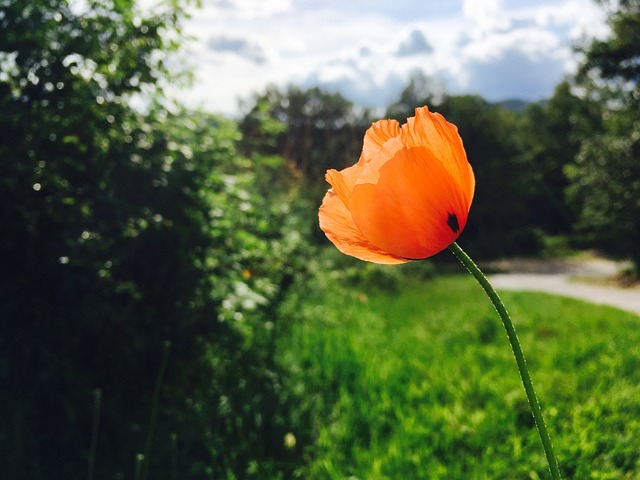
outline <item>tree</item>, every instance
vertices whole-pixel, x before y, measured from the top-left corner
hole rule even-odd
[[[134,471],[137,453],[140,478],[194,478],[268,475],[269,467],[285,472],[293,467],[280,461],[292,457],[281,444],[289,427],[287,397],[270,345],[278,305],[293,277],[299,237],[290,235],[286,210],[291,194],[287,188],[253,187],[263,178],[274,178],[282,163],[270,158],[257,159],[252,165],[235,150],[240,136],[234,125],[209,115],[177,109],[174,114],[163,107],[162,85],[173,77],[164,60],[179,44],[180,21],[185,16],[176,1],[144,15],[131,0],[89,0],[72,4],[64,0],[0,0],[0,219],[4,229],[0,246],[0,409],[0,469],[7,478],[79,478],[91,473],[97,478],[126,478]],[[130,107],[136,98],[145,110]]]
[[[611,28],[611,36],[604,40],[592,40],[584,51],[586,57],[580,69],[580,76],[592,74],[602,79],[623,81],[634,102],[640,102],[640,3],[636,0],[623,0],[616,2],[602,0],[598,1],[609,11],[609,24]]]
[[[293,165],[306,179],[313,183],[323,181],[326,170],[330,168],[342,169],[354,163],[360,155],[361,141],[364,132],[370,125],[365,112],[362,116],[356,112],[352,104],[338,93],[328,93],[316,87],[305,90],[290,85],[284,92],[272,87],[256,97],[253,104],[240,123],[240,127],[243,134],[244,153],[257,152],[272,154],[277,153],[292,161]]]
[[[531,166],[530,180],[536,186],[531,201],[535,208],[530,209],[530,221],[550,234],[568,234],[572,232],[576,219],[576,213],[565,203],[565,191],[569,182],[565,173],[567,165],[573,164],[584,140],[602,132],[602,114],[600,105],[588,98],[583,98],[572,92],[573,86],[567,81],[563,81],[556,88],[552,97],[546,102],[529,105],[525,111],[519,131],[522,138],[522,161]]]
[[[567,193],[580,212],[577,229],[590,240],[592,244],[616,254],[630,257],[640,270],[640,260],[637,247],[640,218],[633,195],[637,195],[637,140],[640,136],[640,3],[634,0],[617,2],[615,10],[610,6],[609,22],[612,34],[606,40],[593,40],[585,50],[585,58],[578,77],[590,97],[597,98],[603,103],[604,131],[601,136],[591,138],[583,144],[576,165],[568,170],[571,180]]]
[[[586,236],[585,243],[593,245],[611,253],[629,257],[636,267],[640,267],[640,201],[640,135],[629,138],[607,135],[602,135],[586,141],[577,158],[576,165],[566,170],[572,182],[568,192],[570,197],[581,205],[581,214],[579,220],[579,230]]]
[[[271,87],[261,94],[256,95],[245,107],[247,112],[239,123],[242,134],[241,152],[248,156],[278,155],[283,157],[304,183],[303,196],[314,209],[318,207],[328,187],[324,177],[327,170],[332,168],[341,169],[348,167],[357,161],[361,152],[364,133],[371,124],[368,111],[357,111],[351,103],[338,93],[330,93],[316,87],[308,89],[290,86],[283,90]],[[327,242],[326,238],[319,228],[316,216],[304,213],[310,224],[303,229],[311,229],[315,242]]]

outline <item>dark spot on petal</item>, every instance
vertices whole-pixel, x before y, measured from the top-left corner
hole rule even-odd
[[[447,222],[446,222],[453,232],[454,233],[458,233],[460,229],[459,226],[458,220],[456,214],[451,213],[449,214],[448,215]]]

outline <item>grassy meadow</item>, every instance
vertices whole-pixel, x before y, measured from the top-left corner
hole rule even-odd
[[[296,372],[294,389],[307,404],[301,407],[310,414],[315,446],[297,444],[294,448],[304,449],[308,464],[300,477],[319,479],[527,479],[548,478],[545,458],[503,327],[492,306],[474,280],[459,267],[459,274],[431,275],[432,267],[428,262],[388,268],[359,263],[327,269],[319,278],[313,296],[291,305],[291,331],[279,344],[281,360]],[[502,292],[502,296],[516,326],[547,421],[564,478],[585,479],[640,478],[640,318],[618,310],[541,293]]]

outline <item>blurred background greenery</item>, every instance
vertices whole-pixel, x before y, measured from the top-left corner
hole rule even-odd
[[[270,88],[248,99],[243,117],[234,121],[168,101],[162,88],[189,75],[173,68],[170,58],[182,46],[185,5],[175,1],[143,15],[131,0],[87,0],[79,7],[64,0],[0,0],[0,415],[0,477],[9,479],[150,478],[531,478],[544,475],[544,465],[522,403],[508,351],[471,347],[493,343],[494,326],[480,298],[456,311],[460,296],[445,294],[470,288],[464,279],[449,278],[446,258],[389,269],[356,262],[333,253],[317,226],[317,208],[326,189],[325,169],[343,168],[357,161],[365,129],[377,118],[338,95],[313,88]],[[612,36],[588,44],[579,74],[562,82],[546,102],[490,104],[481,97],[444,95],[427,77],[415,76],[385,115],[403,122],[416,106],[428,105],[458,126],[477,178],[477,191],[468,225],[459,242],[477,259],[544,254],[551,241],[572,249],[596,248],[640,265],[640,5],[622,0],[611,13]],[[606,308],[589,315],[577,301],[544,312],[564,321],[540,327],[543,316],[518,311],[539,342],[548,336],[557,342],[538,353],[544,393],[556,409],[574,409],[551,427],[567,438],[559,441],[565,475],[580,478],[632,478],[639,474],[637,441],[639,413],[637,319]],[[410,330],[398,351],[385,351],[402,328],[383,319],[424,325],[419,336]],[[574,338],[577,317],[604,336]],[[595,359],[606,364],[601,382],[591,383]],[[411,293],[426,280],[433,285],[429,299]],[[540,302],[527,295],[512,299],[517,305]],[[562,378],[564,369],[582,369],[578,377]],[[478,355],[487,361],[486,370],[475,372]],[[601,404],[603,391],[610,395],[610,404]]]

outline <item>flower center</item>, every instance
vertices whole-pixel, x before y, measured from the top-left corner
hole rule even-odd
[[[459,231],[459,225],[458,220],[456,214],[452,213],[449,213],[448,216],[446,223],[451,229],[453,233],[458,233]]]

